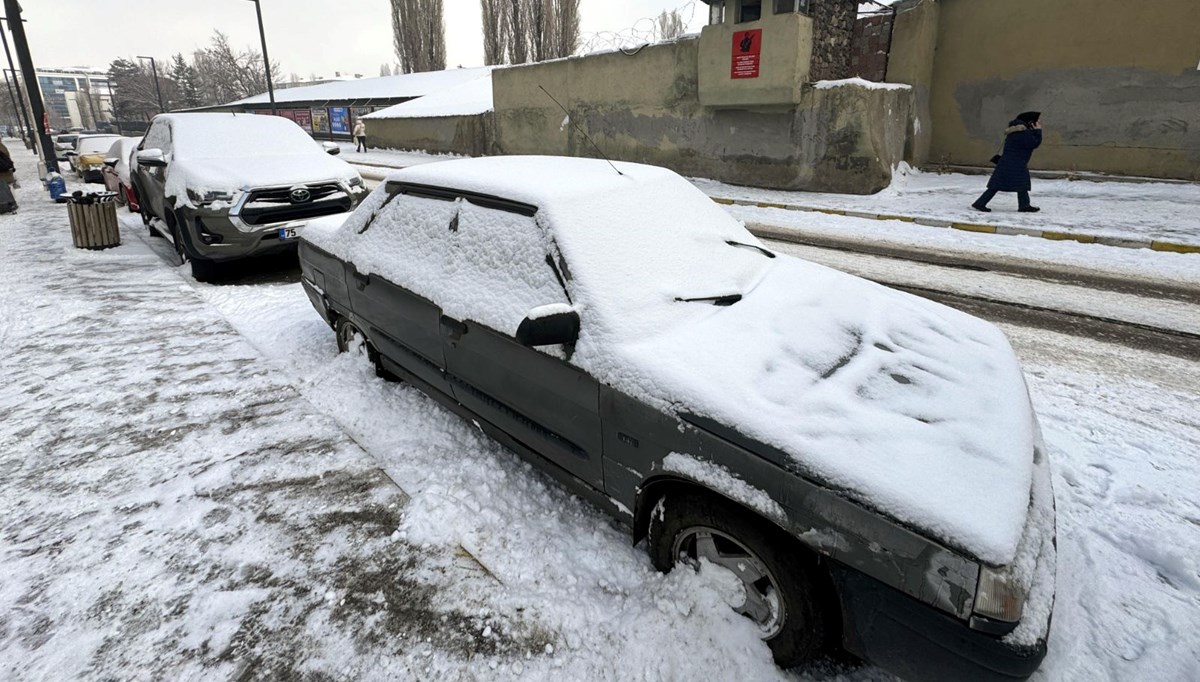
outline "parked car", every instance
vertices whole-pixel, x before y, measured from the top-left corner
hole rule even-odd
[[[422,165],[396,172],[348,219],[332,218],[312,223],[299,244],[303,286],[315,309],[334,331],[340,351],[362,348],[380,372],[409,382],[629,525],[660,570],[703,562],[730,570],[741,581],[742,601],[735,609],[753,621],[783,667],[800,664],[830,647],[841,647],[905,678],[1003,680],[1027,678],[1043,660],[1054,592],[1055,524],[1048,465],[1020,367],[1003,333],[988,323],[944,306],[771,251],[690,183],[664,168],[579,159],[496,157]]]
[[[114,135],[98,135],[81,135],[76,139],[74,149],[67,153],[69,166],[83,182],[103,183],[102,173],[106,152],[120,136]]]
[[[130,175],[131,163],[137,147],[141,143],[142,137],[120,137],[114,142],[105,155],[102,172],[106,190],[117,194],[118,205],[127,206],[131,212],[135,213],[139,212],[137,199],[132,190]]]
[[[220,264],[237,259],[294,250],[297,237],[312,218],[353,211],[366,191],[361,177],[351,166],[330,156],[340,150],[334,144],[320,145],[291,121],[280,117],[227,113],[160,114],[154,120],[138,149],[131,181],[143,219],[153,233],[160,233],[172,240],[181,260],[190,260],[194,278],[204,281],[218,276]]]
[[[80,136],[75,133],[58,134],[54,139],[55,145],[56,157],[58,161],[69,161],[68,152],[74,151],[75,143]]]

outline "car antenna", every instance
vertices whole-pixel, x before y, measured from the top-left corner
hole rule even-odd
[[[575,123],[568,110],[550,93],[540,84],[538,86],[551,100],[563,110],[572,126],[583,135],[604,160],[606,160],[618,175],[624,175],[615,165],[603,152],[587,133]]]

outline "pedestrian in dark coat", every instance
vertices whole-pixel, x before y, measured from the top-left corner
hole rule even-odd
[[[1024,112],[1011,122],[1005,132],[1006,136],[1001,156],[988,183],[988,188],[972,206],[978,211],[991,212],[987,205],[997,192],[1016,192],[1018,196],[1019,212],[1036,212],[1040,209],[1031,205],[1029,195],[1031,188],[1031,181],[1028,165],[1034,151],[1042,142],[1042,131],[1040,121],[1040,112]]]

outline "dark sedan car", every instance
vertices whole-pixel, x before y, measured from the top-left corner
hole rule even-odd
[[[300,241],[303,286],[316,309],[335,331],[339,349],[364,348],[381,373],[408,381],[628,524],[661,570],[704,562],[727,569],[741,580],[742,598],[736,609],[755,624],[783,667],[802,663],[830,647],[841,647],[906,678],[988,680],[1026,678],[1042,661],[1054,595],[1054,509],[1046,460],[1020,368],[1003,334],[990,324],[949,308],[771,251],[685,180],[661,168],[578,159],[499,157],[429,164],[396,172],[348,219],[313,222]]]

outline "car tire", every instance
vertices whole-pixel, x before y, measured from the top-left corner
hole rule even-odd
[[[181,266],[188,262],[188,256],[183,246],[182,238],[176,221],[173,215],[167,211],[167,217],[165,220],[172,239],[173,245],[178,261],[177,265]],[[153,226],[149,229],[154,230]]]
[[[340,353],[348,353],[358,349],[364,350],[368,359],[374,368],[377,377],[386,378],[386,373],[382,366],[378,353],[370,343],[366,336],[352,321],[344,317],[338,317],[334,325],[338,351]]]
[[[790,668],[810,661],[828,651],[832,633],[836,632],[836,599],[831,581],[817,563],[816,557],[767,521],[737,505],[715,495],[692,492],[669,492],[658,500],[651,513],[647,547],[656,568],[665,573],[682,563],[690,569],[699,569],[697,554],[724,565],[742,581],[748,597],[737,611],[758,625],[779,667]]]
[[[205,259],[192,258],[190,261],[192,276],[197,282],[210,283],[219,280],[222,273],[222,269],[219,263]]]

